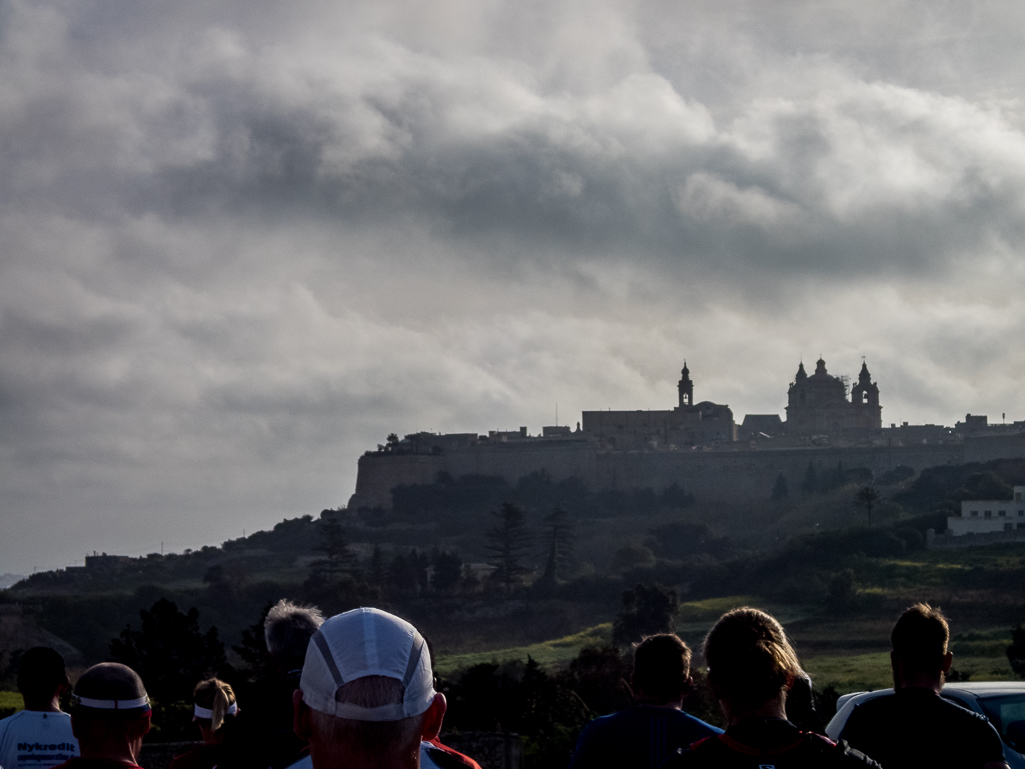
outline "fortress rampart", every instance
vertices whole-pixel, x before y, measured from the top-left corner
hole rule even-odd
[[[510,485],[533,471],[546,470],[556,481],[576,477],[592,490],[651,488],[657,492],[675,483],[700,500],[739,502],[768,499],[778,474],[784,474],[792,491],[798,489],[810,462],[830,470],[840,461],[846,469],[866,467],[878,475],[902,464],[918,470],[932,466],[1025,457],[1025,431],[1009,435],[991,436],[966,436],[962,442],[910,445],[693,450],[611,451],[586,441],[513,442],[454,449],[434,454],[408,454],[366,453],[359,461],[356,491],[349,503],[349,508],[372,507],[391,509],[391,489],[400,484],[432,484],[440,471],[455,477],[471,474],[502,476]]]
[[[576,478],[593,491],[648,489],[659,492],[675,484],[700,500],[739,502],[767,499],[781,473],[792,490],[798,489],[812,461],[820,470],[866,468],[878,475],[902,465],[918,470],[934,466],[1025,457],[1025,422],[989,426],[986,417],[969,415],[953,429],[930,424],[882,427],[879,391],[865,363],[847,399],[847,378],[829,375],[821,357],[812,376],[806,373],[802,362],[788,392],[787,420],[783,424],[776,415],[757,415],[739,437],[730,407],[706,401],[694,404],[694,383],[685,362],[678,385],[678,407],[660,411],[585,411],[575,433],[565,426],[544,427],[541,436],[530,437],[525,426],[520,431],[439,435],[424,433],[389,438],[389,444],[360,457],[355,492],[349,502],[349,508],[392,508],[391,490],[400,484],[431,484],[443,472],[455,478],[473,474],[500,476],[511,485],[532,472],[545,471],[556,481]]]

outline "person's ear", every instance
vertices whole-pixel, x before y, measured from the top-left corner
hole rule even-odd
[[[293,702],[293,729],[296,735],[305,740],[309,740],[311,734],[310,711],[309,707],[304,704],[301,689],[295,689],[292,696]]]
[[[151,714],[146,715],[137,717],[130,724],[128,731],[132,739],[141,739],[151,731]]]
[[[684,682],[683,693],[685,694],[691,691],[693,688],[694,683],[692,675],[688,675]]]
[[[788,673],[786,678],[785,687],[784,687],[786,691],[790,691],[793,687],[796,679],[795,675],[792,673]]]
[[[953,653],[948,651],[944,656],[943,659],[941,670],[943,674],[947,674],[950,670],[952,665]]]
[[[421,728],[421,739],[428,742],[436,738],[440,733],[442,726],[444,716],[447,709],[447,701],[444,694],[440,693],[436,693],[434,698],[425,713]]]

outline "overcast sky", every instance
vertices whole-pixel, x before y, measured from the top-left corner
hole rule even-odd
[[[798,362],[824,356],[832,374],[857,374],[863,354],[880,389],[884,420],[952,424],[969,412],[1025,420],[1025,103],[1025,6],[1015,2],[501,2],[267,2],[263,0],[0,0],[0,573],[77,564],[91,550],[133,554],[201,546],[345,503],[354,488],[357,456],[393,432],[508,429],[574,421],[585,408],[671,408],[684,357],[692,370],[696,399],[728,403],[736,414],[782,412]]]

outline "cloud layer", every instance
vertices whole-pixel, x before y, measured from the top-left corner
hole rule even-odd
[[[298,3],[0,2],[0,468],[1,572],[71,564],[86,551],[136,552],[199,545],[344,502],[353,488],[356,457],[390,432],[482,430],[541,424],[576,421],[580,409],[662,407],[671,403],[682,358],[689,359],[700,397],[729,403],[737,414],[781,411],[798,360],[824,354],[834,373],[855,373],[864,354],[882,390],[885,421],[951,422],[969,412],[1025,419],[1021,372],[1025,159],[1020,46],[1009,32],[1022,11],[1012,4],[979,4],[969,13],[928,3],[811,5],[620,3]]]

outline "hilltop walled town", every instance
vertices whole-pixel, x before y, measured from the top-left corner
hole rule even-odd
[[[986,416],[969,414],[954,426],[897,424],[883,425],[879,388],[864,362],[857,380],[849,389],[845,378],[830,375],[821,357],[810,376],[801,362],[789,388],[785,421],[777,414],[748,414],[739,425],[728,405],[694,400],[695,385],[686,362],[678,383],[678,405],[668,410],[584,411],[576,427],[551,425],[532,436],[524,426],[517,431],[441,434],[421,432],[395,438],[360,457],[356,487],[348,508],[391,508],[391,489],[404,484],[430,484],[442,473],[455,478],[473,474],[503,477],[509,483],[540,470],[556,480],[576,478],[592,490],[665,489],[675,484],[701,499],[739,502],[767,499],[780,474],[795,486],[811,463],[824,467],[864,468],[878,475],[901,466],[915,468],[1025,456],[1025,421],[991,425]]]

